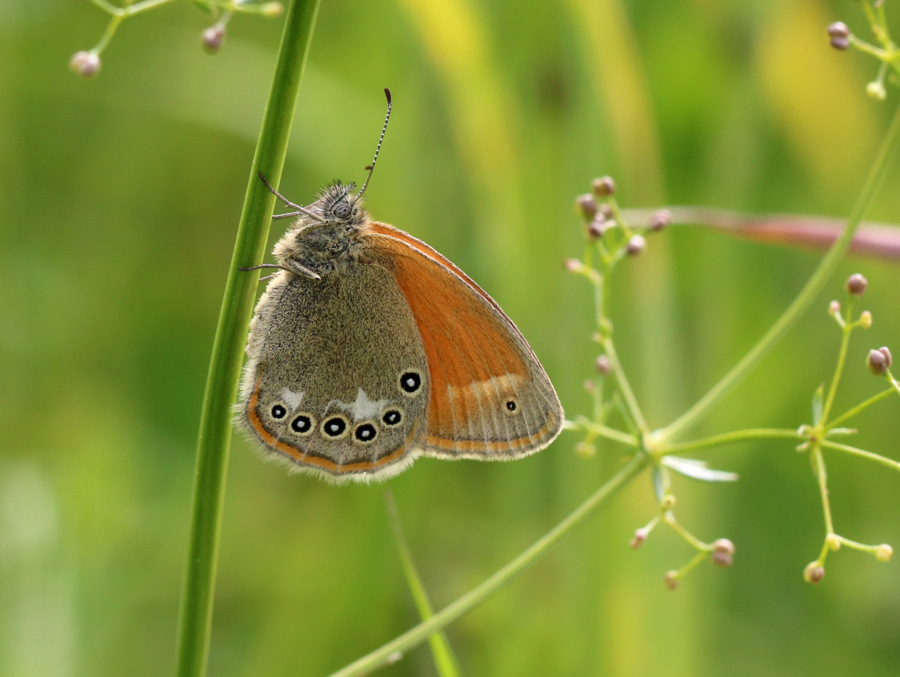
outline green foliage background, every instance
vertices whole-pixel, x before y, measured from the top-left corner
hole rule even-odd
[[[127,21],[105,53],[100,78],[83,82],[65,69],[69,56],[99,39],[106,17],[87,3],[6,3],[0,6],[0,599],[0,675],[171,675],[199,409],[216,317],[280,30],[280,22],[240,16],[231,23],[223,52],[211,59],[198,46],[206,18],[185,2]],[[864,33],[859,5],[845,0],[719,1],[560,0],[546,3],[476,0],[331,1],[322,3],[281,190],[306,202],[330,179],[361,180],[381,126],[385,85],[395,93],[394,114],[367,202],[372,214],[432,243],[478,280],[519,324],[554,380],[569,417],[589,410],[581,382],[592,375],[591,302],[587,285],[561,271],[560,261],[582,251],[572,200],[599,173],[616,176],[624,206],[695,205],[845,216],[856,196],[895,100],[879,105],[863,93],[876,67],[862,55],[829,50],[823,28],[837,18]],[[821,586],[803,584],[802,568],[819,553],[824,526],[808,459],[774,442],[710,451],[703,458],[742,475],[738,485],[676,484],[679,519],[702,538],[729,537],[738,545],[735,565],[725,572],[705,564],[672,594],[661,577],[692,554],[673,535],[659,530],[638,553],[627,548],[630,537],[656,510],[648,478],[642,477],[590,525],[447,632],[466,672],[475,675],[896,675],[900,657],[900,567],[849,551],[832,554]],[[264,463],[236,436],[226,499],[210,675],[324,675],[395,636],[417,621],[386,518],[382,486],[336,488]],[[618,347],[653,428],[665,425],[694,401],[752,344],[795,294],[815,265],[818,254],[761,246],[700,229],[675,228],[651,238],[646,255],[628,263],[614,281]],[[415,558],[438,608],[476,584],[553,525],[619,465],[613,449],[586,460],[574,455],[575,438],[564,433],[550,449],[513,465],[423,461],[391,483]],[[900,346],[896,264],[851,259],[806,319],[695,434],[809,422],[811,393],[831,374],[840,335],[825,310],[851,271],[867,274],[874,327],[855,337],[838,411],[881,389],[862,365],[869,347]],[[828,454],[837,531],[856,540],[900,546],[900,477],[876,466]],[[860,416],[858,445],[898,459],[898,403],[895,398]],[[900,223],[900,171],[894,170],[869,218]],[[384,674],[432,674],[431,658],[423,646]]]

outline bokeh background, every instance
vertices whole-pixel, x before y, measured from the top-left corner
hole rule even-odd
[[[89,3],[0,3],[0,674],[12,676],[171,675],[188,525],[198,415],[219,304],[281,28],[280,21],[239,15],[215,58],[202,53],[199,37],[210,20],[189,3],[176,3],[125,22],[105,53],[100,77],[85,82],[66,70],[69,56],[99,40],[107,17]],[[361,180],[381,128],[385,85],[395,93],[394,114],[367,202],[374,215],[429,241],[478,280],[515,319],[548,369],[570,418],[590,410],[581,382],[592,376],[591,295],[583,280],[564,274],[560,262],[582,250],[572,201],[599,174],[614,175],[625,207],[681,204],[845,217],[857,196],[898,95],[881,104],[864,96],[877,67],[861,54],[829,49],[824,26],[840,18],[865,35],[861,5],[847,0],[710,1],[561,0],[536,4],[497,0],[323,1],[281,188],[302,203],[330,179]],[[467,675],[892,675],[900,670],[900,566],[847,550],[831,555],[822,585],[805,585],[801,571],[819,552],[825,526],[808,460],[783,442],[705,450],[703,458],[742,477],[737,484],[709,485],[681,479],[675,485],[680,520],[704,540],[728,536],[738,547],[733,568],[700,567],[673,593],[662,585],[663,574],[692,555],[674,535],[661,529],[636,553],[629,537],[655,513],[650,480],[645,474],[559,548],[447,631]],[[382,486],[333,487],[264,462],[236,435],[230,461],[210,662],[215,676],[326,675],[417,622],[386,514]],[[709,230],[681,226],[651,237],[646,253],[616,271],[613,308],[619,350],[651,425],[664,426],[700,396],[746,351],[793,298],[818,261],[819,253],[752,244]],[[550,449],[515,464],[448,463],[425,459],[389,483],[424,580],[438,608],[471,588],[554,525],[620,465],[614,448],[602,447],[593,459],[575,455],[576,436],[565,432]],[[811,393],[832,374],[840,334],[825,310],[852,271],[871,280],[864,302],[876,318],[872,329],[855,335],[836,410],[843,410],[883,387],[862,366],[868,349],[887,344],[900,354],[899,268],[889,261],[851,258],[793,332],[691,436],[759,426],[795,427],[809,421]],[[828,453],[832,500],[838,532],[861,542],[900,544],[900,473]],[[896,397],[860,415],[858,445],[899,459],[900,419]],[[868,217],[900,223],[900,171],[895,167]],[[422,646],[383,674],[433,675],[429,649]]]

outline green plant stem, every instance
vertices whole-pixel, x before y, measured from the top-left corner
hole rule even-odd
[[[433,609],[426,589],[421,579],[405,536],[392,491],[386,490],[384,494],[390,522],[393,529],[406,579],[420,616],[423,621],[433,616]],[[441,677],[458,677],[460,673],[460,668],[447,638],[443,632],[435,632],[429,637],[429,641],[437,670]]]
[[[840,424],[856,415],[875,403],[895,393],[894,388],[889,388],[869,398],[846,412],[827,424],[828,431],[841,425]]]
[[[570,532],[601,507],[645,467],[650,462],[647,454],[640,454],[631,460],[584,502],[563,520],[527,549],[483,582],[430,618],[372,652],[333,674],[333,677],[348,677],[366,674],[387,662],[389,658],[399,652],[405,652],[472,609],[555,546]]]
[[[789,439],[800,440],[804,439],[797,430],[760,428],[735,431],[700,439],[667,446],[653,452],[661,456],[676,454],[681,454],[687,451],[692,451],[707,447],[716,446],[750,440],[767,439]]]
[[[841,326],[842,333],[838,359],[832,379],[819,421],[813,421],[823,432],[826,427],[827,423],[842,374],[846,360],[850,337],[854,325],[850,322],[852,310],[852,296],[851,301],[848,305],[844,322]]]
[[[849,216],[845,227],[799,294],[765,334],[735,366],[699,400],[682,415],[666,427],[653,433],[653,445],[659,446],[693,424],[705,415],[735,386],[740,382],[783,337],[822,290],[836,269],[853,239],[854,232],[888,173],[890,162],[900,139],[900,105],[894,114],[860,195]]]
[[[830,534],[834,532],[833,523],[827,484],[827,473],[820,445],[814,445],[810,451],[814,472],[816,476],[820,492],[820,496],[822,503],[826,530],[826,534]]]
[[[181,677],[197,677],[205,673],[209,643],[216,565],[231,429],[232,407],[236,397],[243,349],[258,282],[258,272],[239,272],[238,267],[254,265],[262,259],[275,199],[256,176],[260,171],[277,187],[281,176],[301,78],[320,0],[296,0],[288,8],[276,67],[249,179],[214,342],[201,416],[194,484],[192,521],[180,615],[177,656],[177,674]]]
[[[823,440],[819,443],[823,448],[827,448],[857,456],[870,460],[885,466],[893,470],[900,470],[900,463],[894,460],[862,449],[828,440]]]

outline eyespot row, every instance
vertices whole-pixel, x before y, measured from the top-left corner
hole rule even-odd
[[[289,430],[301,437],[309,436],[316,428],[325,440],[339,440],[351,433],[355,443],[366,444],[375,440],[379,433],[379,423],[385,428],[392,428],[401,424],[405,416],[404,411],[398,407],[389,407],[382,412],[378,421],[368,420],[352,424],[347,416],[338,413],[330,414],[319,422],[311,412],[300,412],[293,415],[288,424]],[[284,405],[277,403],[271,406],[270,416],[278,422],[287,418],[288,412]]]

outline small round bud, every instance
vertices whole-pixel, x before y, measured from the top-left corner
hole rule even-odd
[[[678,578],[677,576],[678,572],[674,570],[670,570],[665,574],[664,579],[664,585],[671,590],[675,590],[678,586]]]
[[[592,189],[594,194],[598,197],[607,197],[612,195],[615,193],[616,187],[615,181],[609,176],[605,176],[595,179],[592,183]]]
[[[87,78],[92,77],[98,74],[101,68],[101,61],[97,53],[86,51],[79,51],[71,57],[69,64],[69,68],[79,76]]]
[[[848,49],[850,43],[847,37],[836,36],[831,38],[829,42],[832,47],[837,50],[842,51]]]
[[[569,258],[564,261],[563,265],[565,270],[572,272],[579,272],[583,271],[584,267],[581,261],[573,258]]]
[[[676,504],[676,500],[673,494],[667,494],[662,498],[661,505],[662,509],[666,510],[670,510],[674,508]]]
[[[597,213],[598,207],[597,203],[592,194],[582,194],[576,198],[576,212],[586,221],[591,221]]]
[[[804,579],[809,583],[816,584],[822,581],[825,575],[825,569],[817,562],[812,562],[807,565],[804,571]]]
[[[877,547],[875,554],[876,559],[880,562],[888,562],[892,557],[893,551],[891,546],[887,544],[882,544]]]
[[[641,235],[635,233],[629,240],[626,246],[625,250],[628,255],[635,256],[643,252],[646,246],[646,239]]]
[[[858,273],[856,273],[849,277],[846,283],[846,289],[851,295],[860,296],[865,292],[868,282],[864,276]]]
[[[733,556],[724,552],[714,551],[711,556],[713,563],[718,566],[724,568],[731,566],[733,563]]]
[[[595,362],[595,368],[598,373],[602,375],[606,375],[610,372],[611,368],[611,363],[607,355],[599,355]]]
[[[643,543],[646,539],[649,533],[646,528],[640,528],[635,531],[635,533],[630,543],[630,547],[633,549],[638,549]]]
[[[870,311],[867,310],[862,312],[859,319],[859,323],[861,327],[866,329],[872,327],[872,315]]]
[[[596,389],[596,385],[593,379],[586,379],[583,384],[585,391],[589,393],[593,393]]]
[[[883,347],[877,350],[871,350],[868,355],[866,363],[870,372],[875,375],[884,375],[890,367],[892,362],[892,357],[888,347]]]
[[[828,311],[830,315],[835,316],[839,315],[841,311],[840,303],[836,300],[832,300],[829,305],[829,311]]]
[[[882,82],[878,81],[871,81],[866,87],[866,94],[875,100],[882,101],[886,98],[886,91]]]
[[[850,33],[849,29],[845,23],[839,21],[830,24],[827,28],[827,32],[830,37],[841,37],[845,38],[849,37]]]
[[[223,43],[225,35],[225,26],[221,25],[215,25],[208,28],[202,33],[202,44],[205,50],[209,53],[214,53],[220,50]]]
[[[578,456],[585,459],[594,457],[596,454],[596,449],[594,445],[586,441],[582,441],[576,445],[575,451]]]
[[[716,540],[713,544],[713,551],[718,552],[732,556],[735,552],[735,545],[728,539],[722,538]]]
[[[593,239],[598,239],[602,237],[606,231],[608,222],[601,218],[598,214],[591,222],[588,227],[588,235]]]
[[[269,2],[262,5],[260,9],[263,16],[267,18],[275,18],[280,16],[283,12],[284,8],[282,2]]]
[[[599,204],[599,209],[598,213],[602,216],[604,220],[612,220],[613,216],[612,208],[606,203]]]
[[[842,544],[840,537],[833,533],[827,535],[825,542],[828,548],[833,551],[836,551],[840,549]]]
[[[651,231],[659,231],[671,224],[672,218],[671,212],[666,209],[660,209],[653,214],[650,219],[648,224]]]

